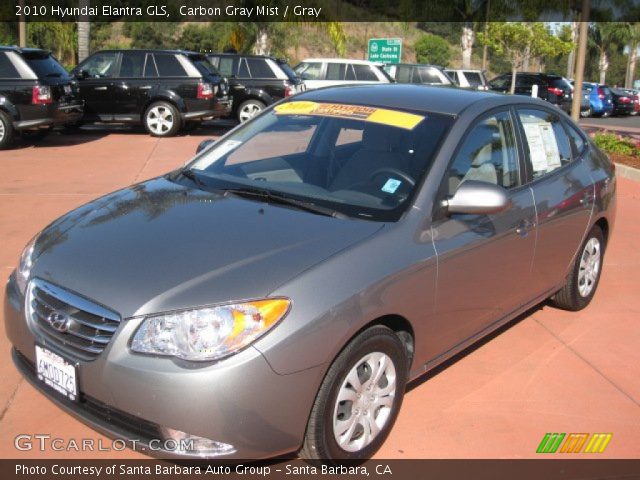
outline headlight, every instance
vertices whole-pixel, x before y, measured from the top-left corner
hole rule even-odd
[[[178,357],[186,360],[207,361],[218,359],[229,355],[250,344],[265,333],[284,317],[290,307],[290,301],[282,298],[276,298],[250,302],[209,307],[149,316],[145,318],[132,339],[131,348],[134,352]]]
[[[25,247],[20,258],[19,264],[16,270],[16,282],[21,293],[24,294],[26,290],[27,285],[33,265],[33,254],[35,245],[38,235],[35,235]]]

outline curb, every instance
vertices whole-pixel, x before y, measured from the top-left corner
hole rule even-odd
[[[635,168],[625,165],[619,163],[615,163],[616,175],[632,180],[636,181],[640,181],[640,169]]]

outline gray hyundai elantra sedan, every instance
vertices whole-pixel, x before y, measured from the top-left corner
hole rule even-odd
[[[25,377],[60,406],[104,434],[152,447],[154,441],[174,441],[154,453],[164,456],[255,459],[296,452],[305,458],[332,460],[369,458],[384,442],[401,408],[405,385],[546,298],[560,308],[577,311],[588,305],[596,292],[606,246],[614,224],[616,183],[613,164],[565,114],[545,102],[525,97],[411,85],[371,85],[318,90],[290,97],[203,148],[184,168],[104,196],[55,220],[28,244],[7,285],[4,318],[15,364]]]

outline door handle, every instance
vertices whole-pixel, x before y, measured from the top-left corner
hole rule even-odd
[[[524,220],[520,222],[516,228],[516,233],[522,237],[526,237],[531,230],[536,226],[535,222],[528,220]]]
[[[580,204],[586,207],[589,207],[595,200],[595,195],[592,191],[588,191],[584,195],[580,200]]]
[[[104,91],[107,90],[107,87],[105,86],[97,86],[99,87],[94,87],[94,90],[100,91]]]

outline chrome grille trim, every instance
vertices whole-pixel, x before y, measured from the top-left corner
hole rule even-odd
[[[26,309],[28,320],[33,330],[40,334],[45,345],[50,344],[75,358],[87,361],[95,359],[109,343],[121,320],[118,314],[85,298],[40,279],[33,279],[29,284],[26,299]],[[52,314],[57,315],[64,319],[65,329],[61,330],[55,328],[49,320]]]

